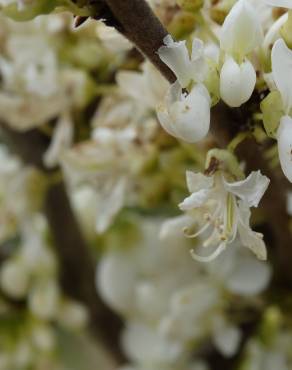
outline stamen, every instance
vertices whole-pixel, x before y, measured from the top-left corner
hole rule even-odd
[[[188,238],[193,238],[197,237],[207,230],[211,225],[211,222],[206,223],[201,229],[199,229],[196,233],[192,234],[189,234],[185,231],[187,231],[187,228],[184,228],[183,233],[184,231],[184,235]]]
[[[196,254],[194,250],[191,250],[190,252],[192,257],[196,260],[200,262],[207,263],[212,261],[218,257],[225,249],[226,247],[226,243],[224,242],[225,243],[221,243],[217,248],[211,255],[207,256],[200,256]]]

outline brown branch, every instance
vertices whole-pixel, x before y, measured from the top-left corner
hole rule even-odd
[[[73,297],[82,302],[88,307],[91,318],[91,327],[92,331],[115,359],[119,365],[126,360],[120,350],[119,342],[119,334],[122,327],[122,323],[118,317],[109,310],[102,301],[97,294],[95,284],[95,267],[79,226],[75,218],[63,182],[50,187],[48,191],[45,203],[45,213],[52,232],[55,245],[61,270],[61,281],[63,289],[69,296]]]
[[[106,0],[106,2],[118,24],[120,24],[120,26],[116,28],[135,45],[157,68],[166,78],[170,82],[172,83],[177,79],[173,73],[160,59],[157,53],[157,51],[162,44],[164,38],[168,33],[159,20],[154,14],[148,4],[143,0]]]
[[[44,202],[44,210],[55,246],[59,262],[60,272],[60,282],[64,292],[69,296],[76,299],[85,304],[89,311],[90,317],[90,328],[100,343],[110,355],[117,364],[123,363],[125,359],[119,345],[119,334],[122,327],[122,322],[101,300],[97,293],[95,286],[95,269],[90,252],[75,217],[63,182],[49,186]],[[37,130],[33,130],[22,133],[13,130],[1,123],[1,136],[9,146],[26,164],[35,166],[46,173],[50,172],[44,166],[42,161],[43,155],[48,145],[48,139]]]

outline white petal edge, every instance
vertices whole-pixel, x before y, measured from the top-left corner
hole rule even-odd
[[[277,87],[281,94],[285,110],[287,115],[292,107],[292,52],[286,45],[284,39],[278,39],[275,43],[272,49],[271,57],[272,61],[272,68],[273,78]]]
[[[186,45],[186,41],[175,42],[170,35],[167,35],[163,41],[165,45],[160,47],[158,50],[158,54],[161,60],[173,71],[176,76],[182,87],[186,87],[190,81],[189,71],[190,67],[190,59],[188,51]]]
[[[268,187],[270,182],[269,178],[261,174],[260,170],[251,172],[249,176],[244,180],[231,183],[226,182],[224,178],[223,179],[224,186],[227,191],[232,193],[238,197],[246,203],[250,207],[257,207],[261,199]]]
[[[193,193],[198,191],[202,189],[208,189],[212,187],[214,183],[214,178],[211,176],[207,176],[201,173],[195,173],[191,171],[186,171],[186,180],[188,189],[190,193]]]
[[[281,167],[285,175],[290,182],[292,182],[292,118],[288,116],[283,116],[280,121],[280,125],[277,132],[278,146],[278,150]]]

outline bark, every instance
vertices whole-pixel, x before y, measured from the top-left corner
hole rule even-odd
[[[61,180],[59,183],[51,185],[48,189],[44,202],[44,213],[46,216],[51,233],[59,263],[60,277],[60,283],[65,294],[85,304],[89,312],[90,318],[90,328],[100,344],[113,360],[114,366],[119,365],[125,362],[125,358],[120,348],[119,341],[119,335],[122,328],[122,322],[102,301],[98,295],[95,286],[95,268],[90,251],[71,207],[64,183]],[[57,169],[49,170],[45,168],[42,161],[43,155],[49,143],[48,139],[37,130],[32,130],[25,132],[18,132],[1,123],[1,135],[12,151],[16,153],[22,160],[26,164],[35,166],[39,169],[48,174]]]

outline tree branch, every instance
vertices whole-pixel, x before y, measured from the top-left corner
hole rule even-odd
[[[172,83],[177,79],[173,73],[160,59],[157,53],[158,48],[163,45],[163,38],[168,35],[168,33],[159,20],[154,14],[148,4],[143,0],[105,0],[114,17],[121,26],[116,28],[132,42],[157,68],[166,78],[170,82]]]
[[[115,361],[116,365],[125,362],[125,358],[120,349],[119,342],[119,334],[122,327],[122,322],[102,301],[98,295],[95,286],[95,267],[86,243],[75,217],[66,191],[64,183],[61,180],[60,183],[51,185],[48,190],[44,202],[44,210],[52,236],[58,258],[60,270],[60,282],[64,292],[69,296],[76,299],[85,304],[89,311],[90,317],[90,328],[100,343]],[[37,130],[33,130],[22,133],[13,130],[4,124],[1,124],[1,135],[10,147],[26,164],[35,166],[39,169],[49,174],[49,171],[44,166],[42,161],[43,155],[49,143],[48,139]]]

